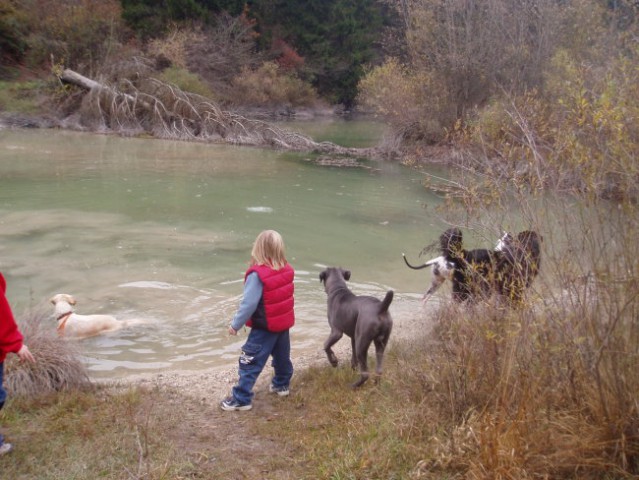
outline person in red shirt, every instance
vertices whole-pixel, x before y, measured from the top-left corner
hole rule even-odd
[[[247,341],[243,346],[239,362],[239,380],[232,390],[232,394],[221,402],[221,409],[228,411],[252,409],[253,387],[270,356],[275,371],[268,391],[282,397],[289,395],[289,384],[294,371],[290,356],[290,342],[289,329],[295,324],[294,305],[294,270],[285,258],[284,243],[279,233],[273,230],[265,230],[258,235],[252,249],[250,266],[245,274],[244,294],[237,312],[228,328],[229,335],[235,335],[245,324],[251,328]]]
[[[28,348],[23,342],[23,337],[17,326],[11,309],[5,295],[6,291],[6,280],[0,272],[0,411],[4,405],[7,395],[3,385],[4,361],[8,353],[15,353],[23,361],[36,362]],[[11,444],[4,442],[4,438],[0,433],[0,455],[6,454],[12,450]]]

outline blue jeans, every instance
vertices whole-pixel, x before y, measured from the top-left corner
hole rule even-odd
[[[3,387],[3,378],[4,362],[0,362],[0,410],[1,410],[3,406],[7,396],[6,390]]]
[[[0,362],[0,410],[1,410],[3,406],[6,399],[7,394],[3,387],[3,378],[4,362]],[[4,437],[0,433],[0,446],[3,445],[4,441]]]
[[[269,355],[273,357],[272,364],[274,371],[274,376],[272,380],[272,385],[277,388],[288,387],[293,374],[293,367],[290,357],[290,338],[288,330],[281,332],[275,333],[253,328],[250,332],[239,359],[239,381],[232,391],[234,397],[240,404],[244,405],[252,403],[254,385],[267,362]]]

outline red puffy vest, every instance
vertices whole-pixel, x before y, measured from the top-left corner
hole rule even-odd
[[[256,272],[261,280],[263,287],[262,297],[256,309],[251,318],[247,323],[248,327],[267,330],[271,332],[279,332],[287,330],[293,326],[295,321],[294,310],[294,269],[288,264],[277,271],[265,265],[256,265],[251,267],[246,271],[245,278],[252,272]]]

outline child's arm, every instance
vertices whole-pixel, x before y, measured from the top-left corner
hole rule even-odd
[[[256,272],[252,272],[247,277],[244,286],[244,293],[237,312],[229,327],[229,333],[234,336],[240,328],[241,329],[251,317],[255,311],[262,297],[263,287],[258,275]]]

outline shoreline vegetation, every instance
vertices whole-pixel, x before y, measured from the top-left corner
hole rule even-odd
[[[306,137],[277,132],[248,112],[331,111],[326,105],[342,104],[342,111],[366,110],[382,117],[392,132],[371,154],[412,166],[436,161],[451,173],[446,184],[426,176],[425,187],[437,189],[446,201],[435,213],[470,239],[498,239],[503,231],[535,230],[543,236],[541,270],[521,308],[509,308],[492,298],[473,306],[454,304],[441,289],[442,301],[423,310],[425,323],[406,330],[388,350],[381,384],[351,391],[348,361],[335,370],[322,363],[298,370],[286,401],[259,391],[254,409],[242,416],[220,412],[212,397],[192,399],[181,389],[152,383],[113,390],[95,386],[12,398],[0,418],[17,450],[0,459],[0,470],[10,478],[88,478],[137,479],[185,478],[344,479],[569,479],[602,480],[633,479],[639,475],[639,228],[639,82],[639,5],[631,0],[444,2],[437,0],[367,2],[364,17],[349,14],[349,4],[339,0],[325,1],[317,13],[292,0],[281,11],[273,2],[210,2],[180,1],[184,9],[145,9],[142,1],[85,0],[73,2],[0,2],[1,53],[0,110],[6,124],[23,127],[52,127],[189,140],[255,142],[275,148],[315,148]],[[66,67],[107,87],[87,89],[59,81]],[[318,144],[339,156],[339,147]],[[47,349],[39,353],[46,369]]]

